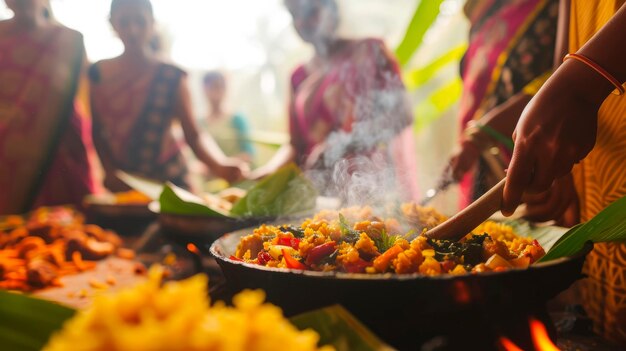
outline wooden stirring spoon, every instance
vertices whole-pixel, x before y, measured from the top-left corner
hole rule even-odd
[[[439,225],[423,234],[425,236],[432,239],[443,239],[456,241],[462,238],[500,209],[501,205],[502,196],[506,179],[505,177],[498,183],[470,205]]]

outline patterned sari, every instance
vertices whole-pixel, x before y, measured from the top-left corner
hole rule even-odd
[[[52,25],[39,31],[0,38],[0,190],[0,214],[25,212],[36,206],[66,204],[80,205],[84,196],[96,189],[89,160],[92,152],[90,121],[79,115],[79,106],[75,102],[84,56],[82,37],[79,33],[57,25]]]
[[[598,127],[596,145],[589,155],[574,167],[573,172],[581,206],[581,220],[586,222],[612,202],[626,195],[626,96],[609,95],[598,112]],[[594,250],[588,255],[584,271],[589,277],[583,281],[583,301],[586,311],[594,321],[595,330],[604,336],[626,346],[626,244],[614,243],[594,244]],[[569,52],[575,52],[587,42],[615,13],[624,4],[626,0],[601,0],[592,2],[585,0],[573,0],[571,3]]]
[[[469,46],[461,64],[461,74],[463,81],[463,94],[461,99],[459,115],[462,131],[470,120],[480,118],[487,112],[515,95],[536,78],[552,68],[553,62],[558,12],[558,0],[469,0],[466,5],[466,14],[471,24]],[[489,173],[486,163],[482,159],[476,170],[467,174],[461,182],[461,207],[465,207],[490,187],[487,181]],[[503,150],[502,154],[508,159],[507,151]]]
[[[101,76],[97,63],[90,68],[92,110],[94,122],[95,137],[103,141],[96,144],[99,154],[108,159],[115,169],[161,181],[170,181],[180,186],[188,188],[186,164],[178,144],[172,134],[171,128],[174,115],[174,109],[181,80],[186,73],[172,65],[161,63],[154,70],[141,72],[137,75],[112,79]]]
[[[334,55],[326,66],[313,71],[304,66],[298,67],[291,76],[292,94],[289,113],[291,143],[296,153],[296,162],[302,167],[317,145],[325,142],[327,146],[324,156],[325,170],[333,169],[338,162],[348,161],[348,168],[359,168],[354,161],[359,155],[367,158],[372,169],[390,170],[391,183],[394,177],[407,198],[415,198],[417,194],[414,145],[410,128],[412,121],[411,113],[402,109],[406,98],[397,63],[381,41],[376,39],[348,41],[339,53]]]

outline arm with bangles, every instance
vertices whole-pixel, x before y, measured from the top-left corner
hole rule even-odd
[[[467,172],[476,164],[483,153],[492,147],[498,145],[503,145],[509,149],[513,149],[510,138],[524,108],[552,72],[546,72],[542,75],[537,77],[516,94],[503,103],[493,108],[478,120],[470,121],[467,128],[464,132],[459,146],[449,160],[449,165],[444,171],[441,181],[460,181]],[[554,70],[560,63],[560,58],[566,53],[569,12],[569,0],[561,0],[559,6],[556,43],[554,48],[555,52],[555,59]],[[564,49],[565,53],[561,54]]]
[[[184,132],[185,140],[198,159],[205,164],[214,174],[227,180],[230,182],[242,179],[248,171],[248,165],[241,161],[233,158],[226,157],[212,137],[209,137],[204,140],[201,138],[191,111],[191,97],[187,85],[187,81],[184,77],[179,84],[177,101],[175,107],[175,114],[179,119]]]
[[[502,144],[502,138],[506,138],[513,133],[521,114],[528,103],[550,76],[552,72],[547,72],[526,86],[523,90],[504,103],[491,110],[483,117],[472,125],[465,131],[463,140],[459,149],[452,157],[446,174],[451,175],[453,179],[460,180],[467,171],[474,165],[485,150],[497,144]],[[555,220],[557,225],[570,226],[578,224],[578,201],[571,175],[557,180],[551,190],[537,194],[526,194],[523,199],[526,206],[523,216],[530,221],[540,222]],[[567,52],[569,28],[569,0],[560,0],[554,60],[554,69],[558,68]]]
[[[597,117],[600,106],[616,87],[592,66],[576,60],[566,60],[554,73],[524,110],[514,133],[515,148],[507,176],[507,180],[503,196],[502,212],[508,216],[513,212],[521,200],[524,193],[534,193],[546,191],[553,184],[554,180],[569,174],[574,164],[584,158],[594,147],[597,129]],[[622,84],[626,80],[626,66],[623,61],[626,56],[626,46],[620,44],[626,42],[626,6],[622,6],[606,25],[591,38],[577,53],[584,56],[609,73]]]
[[[494,108],[487,113],[479,120],[470,122],[464,131],[460,146],[450,159],[448,168],[444,172],[444,178],[452,177],[453,181],[460,181],[463,177],[478,161],[482,153],[494,146],[502,144],[502,140],[495,139],[493,135],[498,135],[505,139],[512,134],[519,117],[525,106],[530,100],[533,97],[524,92],[520,92],[504,103]],[[488,129],[492,134],[487,133]]]

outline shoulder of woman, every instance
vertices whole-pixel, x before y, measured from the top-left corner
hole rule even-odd
[[[383,40],[376,38],[367,38],[365,39],[361,39],[356,45],[362,49],[357,51],[366,55],[366,57],[373,59],[373,63],[380,68],[390,69],[395,71],[399,69],[399,65],[393,53],[387,47]]]
[[[162,68],[163,69],[171,72],[182,77],[186,77],[187,76],[187,72],[186,71],[175,64],[165,60],[159,60],[159,64]]]
[[[71,41],[80,41],[81,43],[84,41],[82,33],[78,31],[65,26],[57,22],[52,22],[48,28],[49,29],[53,30],[57,30],[60,34],[61,35]]]
[[[378,38],[369,37],[371,38],[367,38],[356,40],[355,40],[353,45],[357,48],[362,49],[364,49],[370,51],[388,51],[387,47],[383,40],[382,40]]]
[[[307,76],[308,75],[305,64],[302,64],[298,66],[292,71],[290,80],[291,82],[291,86],[294,87],[298,86]]]
[[[107,67],[113,63],[114,59],[104,59],[96,62],[90,65],[87,72],[89,79],[92,83],[99,83],[101,80],[103,75],[102,70],[107,71]]]

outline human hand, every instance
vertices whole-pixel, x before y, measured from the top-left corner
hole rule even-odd
[[[526,205],[526,211],[523,217],[531,221],[538,222],[544,222],[554,220],[556,225],[567,227],[571,227],[579,222],[579,207],[578,198],[575,190],[572,176],[569,174],[555,180],[550,188],[545,192],[537,194],[531,194],[527,193],[522,197],[523,201]]]
[[[212,170],[213,173],[218,176],[225,179],[230,183],[238,181],[248,177],[248,175],[250,172],[250,168],[249,164],[242,161],[236,158],[226,158],[216,165]]]
[[[444,172],[445,177],[452,177],[456,182],[460,181],[467,172],[476,164],[480,157],[481,152],[475,144],[468,140],[464,140],[461,144],[459,149],[450,157],[447,168]]]
[[[577,81],[576,70],[570,69],[559,76],[554,76],[531,101],[524,110],[513,136],[515,146],[511,162],[507,174],[507,180],[503,194],[502,211],[506,216],[512,214],[525,192],[538,193],[545,191],[550,187],[554,180],[569,173],[574,165],[587,155],[594,146],[597,128],[597,113],[602,100],[597,98],[590,98],[584,94],[584,82]]]
[[[327,144],[324,142],[316,145],[312,150],[305,162],[305,169],[309,169],[318,168],[324,165],[321,163],[324,162],[324,153],[327,149]]]
[[[112,192],[120,192],[127,191],[131,189],[127,184],[120,179],[114,174],[110,173],[106,173],[104,179],[103,184],[105,188]]]

